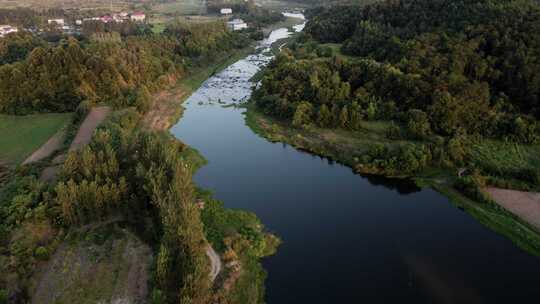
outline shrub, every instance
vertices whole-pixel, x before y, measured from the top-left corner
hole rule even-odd
[[[42,246],[41,246],[35,249],[34,256],[38,259],[43,260],[47,260],[49,257],[49,252],[47,248]]]

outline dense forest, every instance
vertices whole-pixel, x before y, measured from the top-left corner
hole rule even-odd
[[[138,98],[142,92],[154,91],[184,76],[187,70],[220,54],[246,45],[246,39],[238,34],[229,32],[222,22],[194,25],[175,23],[168,26],[162,34],[151,34],[145,33],[123,37],[116,32],[106,32],[98,31],[81,40],[68,38],[54,44],[48,44],[28,34],[20,33],[0,44],[0,62],[10,63],[0,66],[0,113],[15,114],[25,114],[37,112],[60,112],[73,111],[83,101],[90,104],[105,103],[119,107],[134,106],[144,109],[145,105],[138,103],[144,99]]]
[[[471,154],[471,143],[484,139],[500,140],[526,145],[537,144],[540,139],[540,61],[540,7],[536,2],[523,0],[485,0],[481,1],[419,0],[404,1],[392,0],[365,6],[342,6],[312,10],[308,14],[310,19],[303,34],[269,65],[253,98],[258,108],[265,113],[287,121],[297,128],[316,127],[360,131],[364,121],[378,121],[391,122],[386,135],[388,139],[406,139],[413,142],[422,142],[421,146],[403,146],[398,149],[376,146],[360,157],[358,166],[365,172],[392,175],[409,175],[436,163],[457,166],[465,165]],[[484,173],[515,178],[534,185],[540,185],[540,173],[537,167],[516,167],[503,170],[494,166],[483,166]]]
[[[464,133],[498,138],[510,136],[519,142],[533,143],[538,140],[538,119],[540,115],[540,79],[537,72],[540,68],[540,7],[528,1],[389,1],[365,7],[340,7],[326,10],[312,18],[306,29],[307,34],[320,43],[342,43],[342,53],[359,58],[347,61],[336,58],[327,58],[308,54],[312,45],[298,46],[295,52],[283,55],[274,61],[258,95],[275,96],[274,101],[266,99],[261,105],[274,114],[292,119],[300,104],[307,102],[313,107],[313,119],[320,111],[326,117],[327,108],[337,107],[361,118],[368,116],[389,119],[412,117],[426,117],[426,130],[421,132],[453,136]],[[334,115],[332,125],[347,124]],[[319,47],[318,54],[324,54],[324,48]],[[322,119],[325,126],[327,119]]]

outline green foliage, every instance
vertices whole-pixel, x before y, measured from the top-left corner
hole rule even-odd
[[[407,131],[415,138],[420,139],[424,139],[431,135],[431,129],[429,120],[428,115],[424,112],[420,110],[410,109],[407,114]]]
[[[25,114],[36,112],[61,112],[74,111],[83,100],[98,103],[108,103],[119,108],[135,106],[142,112],[148,109],[147,100],[149,94],[154,91],[170,84],[184,75],[186,70],[223,52],[246,46],[246,38],[227,30],[222,21],[195,25],[176,23],[169,25],[162,34],[153,34],[121,37],[115,33],[100,33],[92,39],[81,42],[71,38],[50,46],[32,42],[25,42],[29,38],[8,37],[4,39],[9,46],[4,47],[0,43],[0,61],[2,57],[2,49],[8,49],[4,59],[11,61],[14,56],[18,59],[24,58],[24,52],[30,52],[26,59],[0,66],[0,113]]]
[[[37,248],[36,247],[35,253],[34,253],[36,257],[37,258],[41,260],[46,260],[48,259],[50,254],[49,253],[48,249],[45,247],[41,246]]]
[[[23,32],[11,34],[7,37],[0,40],[0,65],[13,63],[17,61],[25,59],[28,54],[35,48],[44,46],[45,42],[33,35],[29,33]]]
[[[310,103],[306,102],[301,102],[297,107],[293,117],[292,123],[293,125],[294,126],[298,128],[303,127],[310,124],[313,110],[312,112],[312,107]]]
[[[137,132],[136,125],[138,116],[129,111],[121,115],[113,116],[112,120],[96,132],[90,145],[78,152],[70,153],[60,173],[60,180],[54,191],[54,204],[60,212],[59,217],[63,225],[80,225],[120,214],[136,223],[159,226],[158,230],[163,233],[156,241],[160,242],[156,271],[156,283],[166,303],[174,303],[179,300],[194,303],[206,303],[209,292],[209,283],[207,279],[207,258],[205,254],[203,228],[198,208],[194,202],[194,190],[191,178],[191,167],[179,156],[185,149],[184,145],[163,134]],[[153,219],[150,223],[144,219],[149,217]],[[143,226],[141,230],[149,230]]]
[[[540,115],[539,98],[539,79],[533,71],[540,68],[540,38],[538,29],[540,25],[540,7],[537,2],[525,0],[486,0],[478,1],[458,0],[422,0],[418,1],[385,1],[363,7],[357,6],[340,6],[314,12],[305,30],[320,43],[335,42],[343,44],[342,51],[347,54],[372,59],[371,66],[349,71],[334,67],[350,83],[352,92],[361,91],[363,95],[381,98],[383,102],[394,102],[401,113],[414,109],[424,111],[428,116],[431,129],[441,135],[478,134],[494,138],[506,138],[528,144],[537,142],[539,134],[538,121]],[[380,105],[375,103],[368,106],[369,116],[373,118],[373,109]],[[359,60],[356,66],[362,66]]]

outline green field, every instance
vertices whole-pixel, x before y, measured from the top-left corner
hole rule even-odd
[[[158,4],[152,7],[152,11],[159,14],[176,15],[189,15],[206,14],[206,8],[204,4],[204,1],[200,0],[180,0],[175,2]]]
[[[16,116],[0,115],[0,162],[4,162],[10,164],[18,164],[28,157],[31,153],[37,149],[59,130],[69,122],[72,114],[43,114],[23,116]]]

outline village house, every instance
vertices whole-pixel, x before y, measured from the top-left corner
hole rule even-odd
[[[111,16],[107,15],[100,17],[100,19],[103,23],[107,23],[115,21],[114,20]]]
[[[3,37],[11,33],[19,32],[17,28],[10,25],[0,25],[0,37]]]
[[[121,23],[123,22],[130,19],[130,17],[128,13],[126,12],[122,12],[118,13],[114,13],[112,16],[112,17],[116,23],[117,22]]]
[[[64,26],[65,23],[64,19],[59,18],[57,19],[49,19],[48,22],[49,25],[63,26]]]
[[[248,27],[247,23],[246,23],[241,19],[235,19],[226,23],[229,30],[236,31],[244,29],[247,29]]]
[[[146,15],[144,13],[140,12],[134,12],[136,13],[132,13],[130,17],[131,20],[137,22],[144,22],[146,18]]]
[[[233,12],[231,8],[222,8],[220,12],[221,12],[222,15],[231,15]]]

